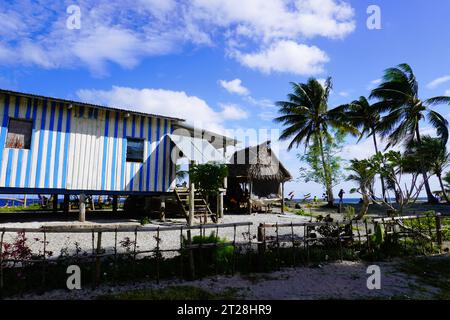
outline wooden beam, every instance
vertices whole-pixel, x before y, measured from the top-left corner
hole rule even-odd
[[[285,204],[284,195],[284,182],[282,182],[281,185],[281,213],[284,214],[284,208]]]

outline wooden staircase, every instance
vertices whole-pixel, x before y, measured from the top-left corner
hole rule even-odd
[[[206,224],[208,221],[208,216],[214,224],[217,220],[216,214],[212,212],[202,194],[198,191],[196,191],[194,197],[194,219],[199,219],[200,224]],[[175,188],[174,192],[176,197],[177,201],[182,209],[188,222],[189,220],[189,188]]]

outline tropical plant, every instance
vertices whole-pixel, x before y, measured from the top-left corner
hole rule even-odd
[[[386,138],[389,143],[387,147],[398,144],[401,142],[409,142],[415,139],[419,144],[423,143],[419,128],[419,123],[426,118],[436,130],[439,137],[446,143],[449,135],[448,130],[448,121],[439,113],[430,108],[440,104],[450,104],[450,97],[442,96],[435,97],[424,100],[419,99],[419,86],[415,75],[411,67],[407,64],[401,64],[396,67],[386,69],[384,74],[383,81],[380,85],[371,92],[370,98],[377,98],[381,100],[377,105],[378,111],[383,112],[388,111],[387,115],[383,116],[377,129],[380,133],[382,138]],[[428,202],[433,203],[437,202],[431,191],[428,181],[426,169],[424,163],[423,155],[420,160],[421,166],[421,172],[423,176]]]
[[[305,149],[309,148],[311,142],[317,141],[319,149],[324,179],[324,185],[326,192],[329,206],[333,206],[334,197],[332,187],[332,177],[330,165],[326,160],[324,148],[324,139],[331,139],[330,130],[332,128],[340,132],[349,132],[357,135],[357,129],[344,120],[344,109],[340,107],[328,109],[328,100],[332,85],[331,78],[327,78],[323,86],[317,79],[311,78],[305,83],[291,83],[293,92],[287,96],[287,101],[279,101],[275,104],[279,107],[280,116],[275,119],[276,122],[281,123],[285,126],[279,140],[286,140],[291,139],[288,150],[303,144]]]
[[[216,195],[220,193],[220,189],[223,185],[224,178],[228,176],[228,168],[225,164],[211,163],[205,164],[197,164],[190,167],[189,173],[191,182],[195,184],[197,189],[201,191],[205,195]]]
[[[375,172],[386,178],[393,187],[396,193],[396,201],[398,205],[396,208],[390,201],[383,200],[385,199],[380,200],[373,198],[375,202],[385,205],[390,210],[401,214],[404,208],[417,200],[425,182],[424,180],[420,181],[418,179],[421,174],[419,169],[420,167],[420,163],[418,163],[417,155],[405,152],[404,154],[392,150],[384,154],[380,152],[369,159],[370,165],[374,168]],[[425,179],[429,179],[427,175]]]
[[[322,169],[321,155],[321,151],[319,143],[313,139],[314,140],[307,151],[303,154],[298,154],[297,156],[302,163],[306,163],[308,167],[302,167],[299,169],[300,173],[299,180],[303,181],[307,183],[311,181],[324,186],[326,182],[326,178]],[[328,165],[331,177],[332,188],[333,187],[340,183],[344,177],[342,170],[342,165],[343,159],[337,154],[342,150],[343,136],[337,133],[334,139],[324,139],[323,149],[325,160]]]
[[[366,97],[362,96],[360,98],[345,106],[347,110],[346,111],[346,116],[348,121],[355,127],[360,130],[360,136],[358,142],[365,137],[372,137],[375,151],[375,154],[379,152],[376,136],[377,130],[377,126],[379,125],[381,117],[376,105],[370,104]],[[382,176],[381,179],[382,195],[383,199],[386,199],[386,189],[384,179]]]
[[[446,146],[441,139],[428,136],[423,136],[421,145],[415,141],[409,144],[407,147],[410,151],[408,152],[414,152],[420,155],[426,155],[423,161],[425,167],[427,171],[433,174],[438,178],[444,199],[449,203],[450,202],[442,179],[442,175],[444,170],[450,163],[450,155],[447,151]]]
[[[362,205],[361,209],[359,213],[354,219],[358,220],[362,219],[367,213],[369,206],[371,197],[373,193],[373,187],[375,176],[377,173],[376,169],[369,160],[359,160],[355,159],[350,161],[351,165],[346,169],[352,172],[347,178],[347,181],[353,181],[358,184],[358,188],[355,188],[350,191],[352,193],[358,192],[362,197]]]

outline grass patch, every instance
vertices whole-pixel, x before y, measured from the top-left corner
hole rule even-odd
[[[220,293],[213,293],[197,287],[191,286],[174,286],[162,289],[148,289],[134,290],[118,294],[100,296],[96,299],[105,300],[231,300],[236,299],[237,289],[228,289]]]
[[[417,277],[421,283],[434,287],[439,288],[440,292],[436,298],[450,300],[450,255],[444,255],[446,256],[428,257],[422,257],[410,259],[400,265],[400,270],[408,274],[411,274]]]
[[[4,207],[0,207],[0,213],[5,212],[19,212],[34,211],[38,211],[42,210],[41,206],[38,204],[32,204],[25,207],[20,205],[18,206],[12,206]]]

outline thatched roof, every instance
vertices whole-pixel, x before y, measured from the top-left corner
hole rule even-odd
[[[270,147],[270,141],[269,141],[257,146],[245,148],[234,153],[230,160],[230,164],[228,165],[229,173],[229,177],[234,177],[238,178],[240,177],[253,180],[269,180],[281,182],[290,181],[292,177],[288,170],[283,165],[272,151]]]

